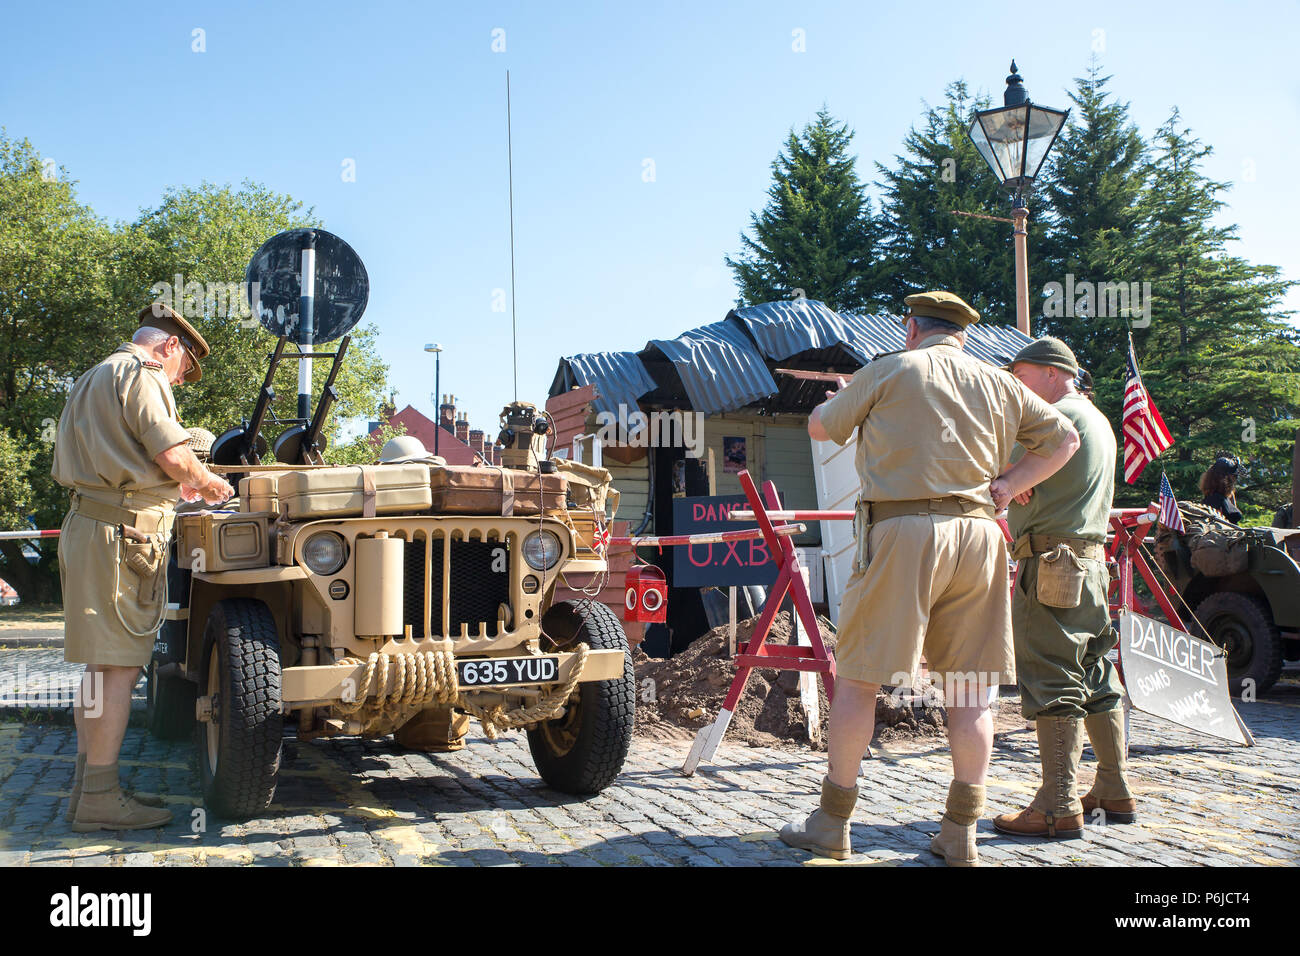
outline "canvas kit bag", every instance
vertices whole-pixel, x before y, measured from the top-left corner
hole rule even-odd
[[[280,513],[289,520],[332,517],[373,517],[379,515],[429,510],[431,503],[429,466],[421,463],[364,465],[285,472],[277,475],[275,491]]]
[[[556,511],[565,508],[566,480],[561,474],[544,475],[534,472],[515,471],[500,467],[464,466],[436,466],[429,469],[429,482],[432,494],[431,508],[436,513],[472,515],[515,516],[535,516],[541,511]]]
[[[1209,507],[1181,502],[1179,508],[1185,529],[1180,538],[1187,549],[1188,561],[1194,570],[1208,577],[1222,577],[1246,571],[1249,565],[1249,548],[1246,533]],[[1179,535],[1161,525],[1157,534],[1157,548],[1162,551],[1176,551]]]

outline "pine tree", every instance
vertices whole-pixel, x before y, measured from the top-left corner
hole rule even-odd
[[[1118,263],[1131,255],[1145,174],[1145,144],[1137,127],[1129,121],[1128,104],[1115,101],[1105,88],[1111,77],[1102,75],[1095,57],[1085,78],[1076,78],[1077,89],[1070,94],[1073,107],[1042,181],[1041,197],[1046,201],[1045,227],[1040,246],[1044,262],[1041,277],[1066,289],[1069,282],[1129,282],[1133,277],[1119,273]],[[1072,347],[1082,366],[1093,371],[1105,357],[1126,354],[1128,317],[1108,314],[1105,301],[1097,302],[1096,289],[1083,310],[1075,310],[1075,301],[1062,303],[1066,308],[1035,307],[1032,328],[1035,335],[1055,335]],[[1031,287],[1031,302],[1042,304],[1037,292],[1046,286]]]
[[[930,289],[943,289],[960,295],[982,313],[981,321],[1015,325],[1014,254],[1010,224],[953,214],[958,211],[1006,216],[1010,208],[1009,197],[970,141],[965,131],[976,109],[988,108],[988,98],[973,99],[962,80],[949,84],[943,106],[927,108],[920,125],[912,129],[904,140],[905,154],[897,156],[894,170],[877,163],[883,197],[878,226],[882,256],[875,283],[896,312],[907,294]],[[1030,242],[1031,289],[1037,252]]]
[[[752,237],[741,233],[742,253],[736,258],[725,258],[739,285],[738,304],[753,304],[802,295],[822,301],[836,310],[860,311],[873,308],[869,286],[874,247],[869,201],[855,171],[855,158],[848,153],[853,133],[823,108],[798,136],[792,129],[784,147],[772,164],[773,180],[763,212],[751,216]]]
[[[1198,477],[1220,452],[1238,456],[1247,468],[1238,485],[1243,513],[1258,519],[1289,498],[1292,443],[1300,401],[1300,334],[1287,321],[1280,300],[1293,283],[1281,278],[1278,267],[1253,264],[1228,254],[1228,243],[1236,239],[1236,226],[1215,226],[1212,220],[1225,203],[1221,196],[1228,184],[1207,179],[1201,168],[1212,149],[1193,138],[1176,109],[1155,136],[1147,170],[1148,184],[1138,203],[1138,237],[1130,259],[1118,258],[1115,266],[1152,286],[1150,326],[1133,330],[1144,383],[1154,398],[1175,440],[1175,446],[1143,474],[1139,486],[1118,496],[1141,505],[1152,499],[1164,466],[1179,497],[1199,501]],[[1116,422],[1123,385],[1122,353],[1103,363],[1106,379],[1098,378],[1100,403]],[[1117,491],[1130,488],[1117,480]]]

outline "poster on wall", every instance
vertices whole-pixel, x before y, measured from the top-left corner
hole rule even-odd
[[[737,474],[748,467],[746,441],[745,437],[737,437],[725,436],[723,440],[723,456],[724,462],[723,469],[725,473]]]

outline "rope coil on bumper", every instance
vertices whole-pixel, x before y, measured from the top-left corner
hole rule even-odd
[[[449,704],[479,719],[487,739],[494,740],[504,731],[551,719],[559,713],[580,681],[590,649],[587,644],[580,644],[575,649],[576,659],[568,680],[529,706],[505,710],[500,704],[485,709],[469,701],[460,692],[454,653],[450,650],[432,650],[394,655],[371,653],[365,661],[352,657],[343,658],[338,663],[365,666],[364,674],[352,700],[337,701],[334,706],[343,714],[354,714],[365,709],[367,717],[398,716],[429,704]],[[392,689],[386,692],[390,682],[390,669]]]

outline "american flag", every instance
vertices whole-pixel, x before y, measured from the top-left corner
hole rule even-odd
[[[1127,483],[1133,484],[1148,464],[1173,444],[1173,440],[1158,410],[1142,384],[1132,341],[1130,337],[1122,421],[1124,440],[1124,476]]]
[[[1160,485],[1159,502],[1159,515],[1158,520],[1160,524],[1178,533],[1185,533],[1185,527],[1174,495],[1169,481],[1166,474],[1162,472]]]

